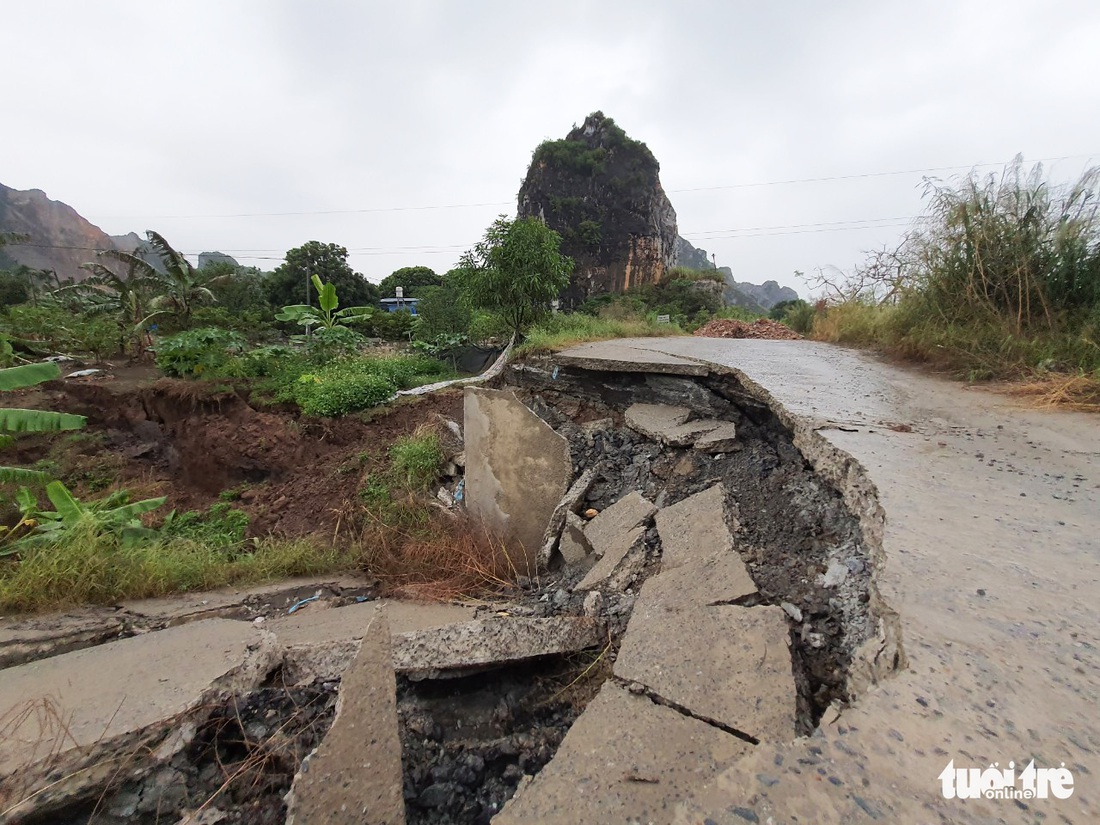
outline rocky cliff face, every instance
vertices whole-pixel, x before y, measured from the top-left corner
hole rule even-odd
[[[731,286],[747,296],[764,309],[768,309],[783,301],[797,300],[799,296],[795,290],[789,287],[780,286],[775,280],[765,281],[761,286],[747,282],[735,282],[730,277]]]
[[[26,243],[8,245],[4,249],[5,256],[12,262],[37,269],[52,270],[62,279],[81,280],[88,274],[79,268],[82,263],[95,260],[96,250],[116,248],[126,249],[129,236],[120,236],[119,243],[80,215],[67,204],[49,199],[41,190],[15,190],[0,184],[0,232],[22,234],[30,237]]]
[[[592,296],[659,281],[674,262],[678,237],[675,212],[659,181],[659,164],[645,144],[631,139],[609,118],[596,111],[562,140],[545,142],[537,148],[518,196],[518,216],[540,218],[563,237],[562,252],[573,258],[576,264],[571,283],[563,298],[567,306]]]

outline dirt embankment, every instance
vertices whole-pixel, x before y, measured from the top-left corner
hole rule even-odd
[[[250,516],[250,535],[300,536],[324,532],[330,539],[366,476],[379,467],[391,443],[438,417],[461,420],[462,398],[460,391],[445,391],[375,411],[373,416],[321,419],[302,417],[293,409],[263,406],[251,400],[245,391],[170,378],[138,385],[91,379],[56,382],[34,392],[34,405],[88,416],[88,428],[77,438],[35,436],[21,439],[8,460],[29,465],[48,456],[78,495],[101,495],[104,488],[126,488],[141,496],[168,495],[165,512],[203,509],[224,496]]]

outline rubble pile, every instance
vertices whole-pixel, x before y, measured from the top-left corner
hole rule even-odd
[[[760,318],[750,323],[734,319],[713,319],[696,330],[693,334],[699,337],[742,339],[798,340],[803,337],[784,324],[766,318]]]

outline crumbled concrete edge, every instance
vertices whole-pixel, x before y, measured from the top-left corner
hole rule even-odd
[[[242,661],[213,682],[183,711],[135,731],[98,741],[89,746],[73,748],[58,754],[51,754],[0,778],[0,822],[18,822],[30,817],[41,818],[94,793],[108,785],[117,786],[143,777],[187,747],[210,714],[228,696],[253,690],[283,661],[283,652],[273,634],[261,631],[259,641],[249,647]]]
[[[880,502],[877,488],[863,465],[856,459],[830,442],[817,431],[821,422],[791,413],[765,388],[735,368],[712,363],[711,374],[734,377],[751,396],[768,407],[792,434],[792,442],[816,472],[840,492],[846,505],[857,516],[871,559],[869,590],[869,609],[877,624],[877,634],[854,651],[848,675],[848,689],[852,702],[884,678],[909,666],[904,648],[900,616],[882,594],[879,584],[887,559],[884,545],[886,514]]]

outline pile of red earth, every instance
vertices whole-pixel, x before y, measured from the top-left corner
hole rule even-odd
[[[801,339],[800,335],[781,323],[765,318],[759,318],[751,323],[730,319],[713,319],[695,331],[693,335],[704,337],[727,338],[768,339],[775,340],[792,340]]]

